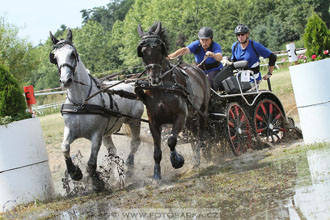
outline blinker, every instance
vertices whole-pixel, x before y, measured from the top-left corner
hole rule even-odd
[[[57,61],[55,57],[54,53],[51,52],[49,55],[49,59],[52,64],[57,64]]]

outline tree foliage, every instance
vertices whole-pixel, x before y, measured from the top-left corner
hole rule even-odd
[[[113,1],[107,4],[106,6],[96,7],[92,9],[84,9],[81,11],[83,20],[82,24],[87,24],[89,20],[90,21],[94,21],[99,23],[104,27],[106,31],[110,31],[111,30],[114,23],[118,20],[123,20],[134,2],[134,0],[113,0]]]
[[[324,21],[315,13],[313,13],[311,17],[308,20],[303,38],[304,40],[304,44],[307,50],[306,55],[309,56],[314,55],[312,54],[323,56],[323,51],[325,50],[329,50],[330,48],[330,37],[329,33],[330,33]]]
[[[37,60],[34,58],[34,54],[30,51],[32,51],[32,44],[28,42],[24,39],[20,39],[18,36],[18,28],[14,26],[7,23],[4,18],[0,17],[0,64],[7,66],[9,70],[20,83],[27,77],[36,69],[37,65]]]
[[[5,66],[1,65],[0,66],[0,118],[8,116],[11,117],[16,120],[26,118],[26,104],[25,99],[23,95],[23,90],[20,88],[18,83],[12,74],[10,74],[8,70]]]

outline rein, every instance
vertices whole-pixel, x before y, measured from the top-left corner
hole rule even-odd
[[[94,97],[100,93],[105,91],[115,86],[125,82],[127,80],[134,79],[132,78],[136,79],[140,78],[146,71],[146,70],[144,71],[136,77],[137,76],[133,76],[128,79],[122,80],[117,83],[116,83],[112,85],[110,85],[102,89],[101,89],[97,92],[89,96],[85,99],[84,103],[85,103],[89,102],[87,101]]]
[[[94,86],[93,86],[93,82],[95,83],[97,88],[99,88],[99,86],[94,78],[89,74],[88,75],[90,79],[90,85],[86,85],[85,83],[78,81],[74,80],[75,83],[78,83],[84,86],[86,86],[90,87],[89,90],[87,97],[89,97],[91,93],[93,87],[96,87]],[[73,100],[69,98],[69,95],[67,95],[68,100],[74,104],[75,105],[79,106],[81,104],[76,104]],[[103,103],[104,104],[103,96],[102,98],[101,96]],[[84,100],[84,103],[82,104],[87,104]]]

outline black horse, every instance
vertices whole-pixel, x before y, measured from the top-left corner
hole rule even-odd
[[[208,109],[208,104],[210,97],[210,86],[206,76],[202,70],[198,67],[182,63],[178,65],[172,65],[166,58],[168,53],[169,45],[166,29],[162,28],[161,22],[157,22],[150,27],[149,31],[145,33],[139,24],[138,28],[138,32],[141,39],[137,49],[138,56],[142,57],[148,77],[148,81],[139,81],[136,83],[135,92],[145,105],[147,110],[149,121],[149,125],[154,141],[154,158],[155,162],[154,173],[154,179],[161,179],[161,175],[160,162],[162,158],[161,143],[161,129],[163,124],[173,124],[172,131],[167,143],[171,151],[170,159],[173,167],[177,169],[182,167],[184,163],[184,159],[182,155],[178,154],[175,149],[179,132],[186,126],[190,130],[198,137],[203,137],[202,131],[205,125]]]

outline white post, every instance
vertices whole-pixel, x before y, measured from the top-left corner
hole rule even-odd
[[[292,43],[286,45],[286,47],[288,54],[289,62],[297,62],[298,60],[297,53],[296,55],[296,50],[294,42],[290,42]]]

